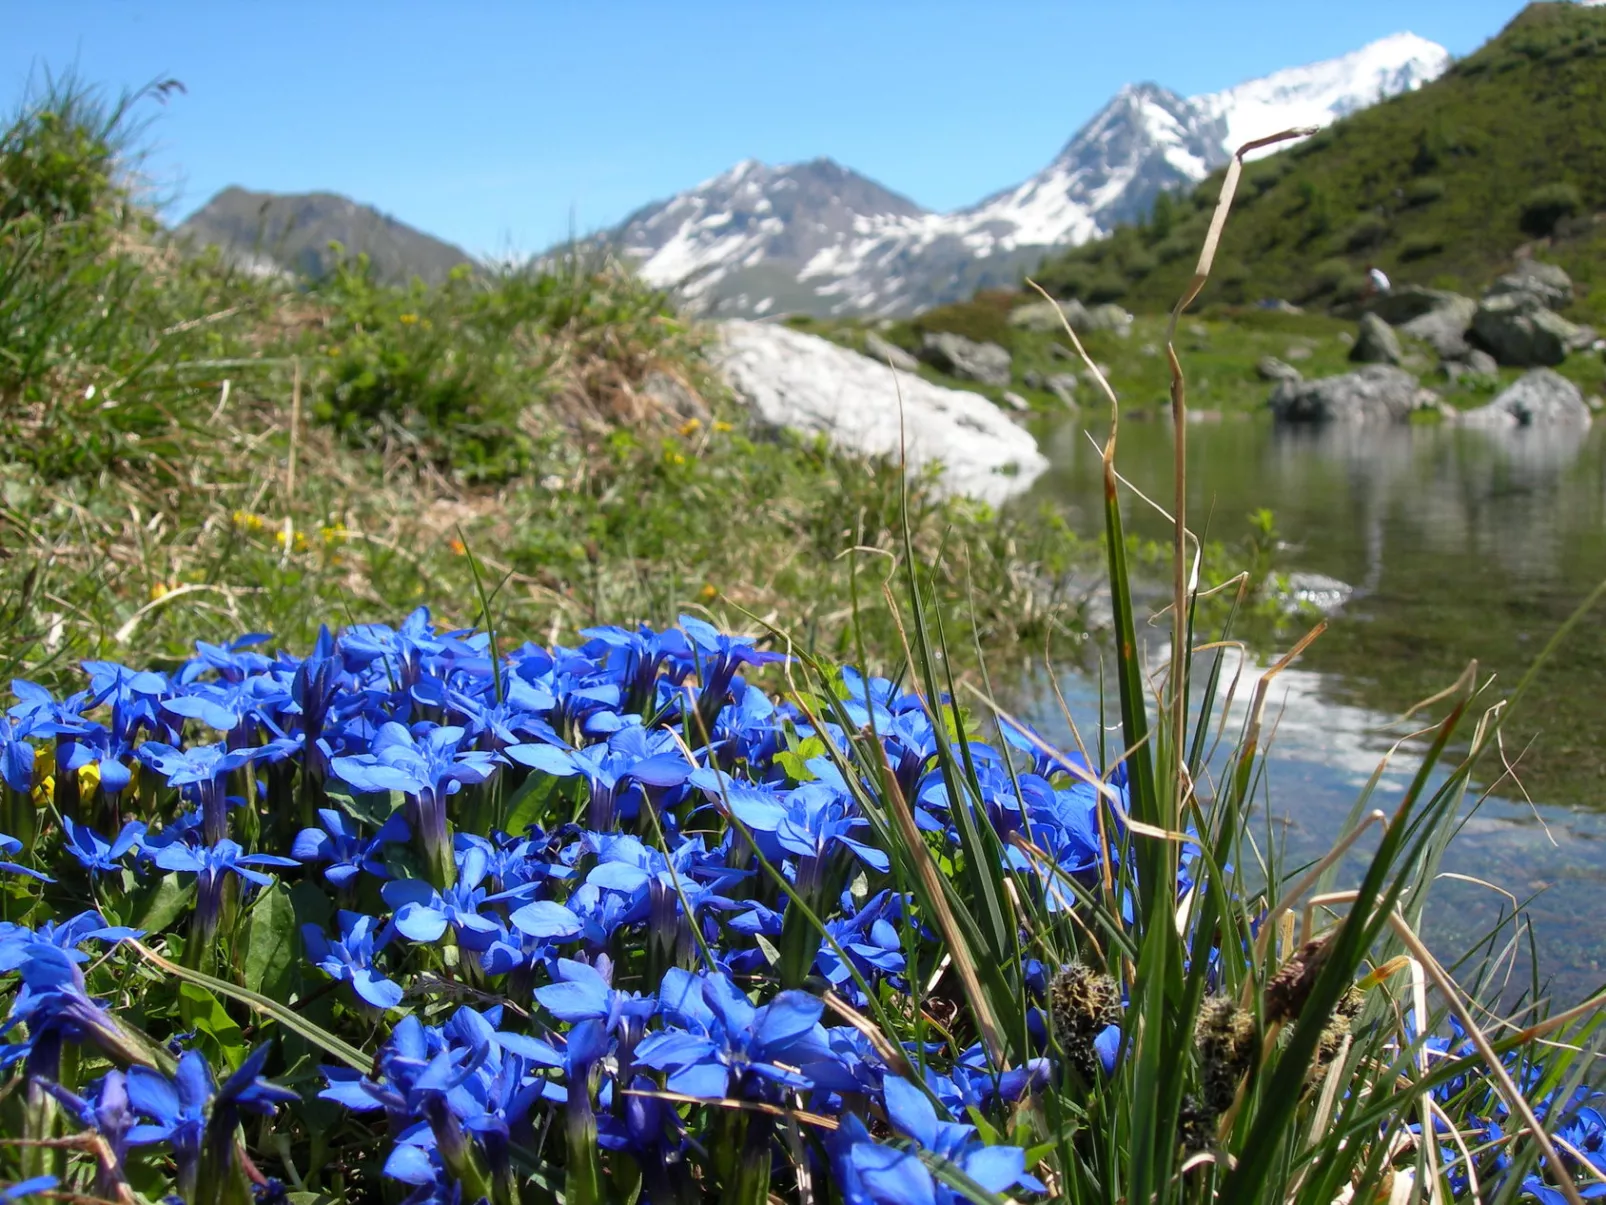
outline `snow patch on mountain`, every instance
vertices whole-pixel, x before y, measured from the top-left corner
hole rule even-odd
[[[1292,68],[1215,93],[1187,99],[1154,83],[1127,85],[1081,128],[1048,166],[1028,180],[951,214],[934,213],[827,158],[775,168],[750,159],[680,195],[636,212],[607,238],[637,261],[645,280],[677,291],[689,302],[714,317],[787,312],[887,315],[905,313],[969,296],[982,286],[1011,284],[1053,248],[1089,241],[1146,212],[1160,190],[1189,187],[1228,161],[1238,145],[1291,127],[1321,125],[1437,78],[1451,62],[1442,46],[1403,32],[1327,62]]]
[[[1451,55],[1444,47],[1412,33],[1403,32],[1378,40],[1352,53],[1327,62],[1287,69],[1219,92],[1194,98],[1194,105],[1225,122],[1224,149],[1230,154],[1247,142],[1294,127],[1323,126],[1378,101],[1416,89],[1437,78],[1451,65]],[[1277,148],[1265,148],[1256,154],[1270,154]]]

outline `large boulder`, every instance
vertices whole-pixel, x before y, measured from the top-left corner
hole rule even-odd
[[[1591,413],[1578,387],[1549,368],[1537,368],[1525,374],[1485,406],[1462,414],[1459,421],[1466,425],[1492,427],[1545,427],[1566,426],[1586,428],[1591,424]]]
[[[1436,291],[1438,300],[1434,307],[1407,320],[1399,325],[1400,331],[1429,344],[1442,359],[1452,359],[1463,356],[1471,349],[1467,337],[1479,305],[1474,299],[1449,292]]]
[[[1475,307],[1476,302],[1453,292],[1414,285],[1404,285],[1385,293],[1380,293],[1366,300],[1363,311],[1376,314],[1391,326],[1399,326],[1440,309],[1453,306],[1459,302],[1465,302]]]
[[[918,367],[918,360],[911,354],[872,331],[865,335],[865,348],[868,355],[880,362],[889,364],[894,369],[905,372],[914,372]]]
[[[1040,333],[1062,332],[1066,323],[1076,332],[1083,333],[1091,329],[1088,309],[1079,301],[1071,299],[1057,302],[1047,301],[1037,301],[1015,308],[1009,315],[1010,324],[1018,328]]]
[[[1348,358],[1353,362],[1367,364],[1399,364],[1404,356],[1397,336],[1389,325],[1375,313],[1366,313],[1360,320],[1357,338]]]
[[[1094,306],[1087,310],[1087,330],[1092,331],[1106,331],[1118,334],[1129,334],[1134,320],[1134,315],[1115,303],[1105,303]]]
[[[934,463],[941,465],[940,485],[945,492],[972,496],[996,504],[1025,489],[1048,467],[1033,437],[981,394],[939,386],[923,378],[900,375],[883,363],[812,335],[781,326],[743,321],[727,321],[717,327],[722,339],[715,358],[734,392],[768,424],[822,434],[848,452],[894,459],[906,453],[908,470],[913,474]]]
[[[1410,373],[1394,366],[1374,364],[1343,375],[1299,382],[1287,381],[1279,383],[1272,392],[1269,405],[1276,420],[1285,423],[1334,423],[1348,425],[1404,422],[1418,409],[1435,407],[1439,401],[1435,392],[1423,388]]]
[[[997,387],[1007,387],[1011,381],[1011,357],[1009,352],[999,344],[978,342],[950,332],[929,332],[924,335],[921,358],[934,367],[948,375]]]
[[[1536,295],[1528,292],[1509,292],[1488,296],[1480,305],[1473,319],[1472,334],[1475,340],[1495,357],[1500,364],[1508,366],[1551,366],[1562,363],[1569,351],[1588,346],[1593,338],[1593,332],[1570,322],[1544,307]]]
[[[1498,278],[1486,293],[1488,297],[1510,294],[1527,294],[1533,296],[1545,309],[1563,308],[1573,300],[1573,285],[1567,273],[1558,266],[1524,258],[1513,271]]]

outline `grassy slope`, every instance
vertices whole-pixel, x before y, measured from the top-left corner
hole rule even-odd
[[[1523,204],[1535,187],[1562,182],[1577,187],[1586,216],[1606,208],[1606,10],[1563,3],[1537,3],[1523,10],[1500,35],[1433,84],[1358,113],[1293,149],[1249,165],[1204,304],[1280,297],[1310,305],[1342,300],[1369,261],[1380,265],[1398,280],[1476,292],[1509,264],[1517,249],[1532,239],[1520,226]],[[1118,300],[1132,310],[1157,311],[1169,306],[1189,275],[1219,186],[1219,174],[1155,221],[1070,252],[1046,265],[1039,279],[1062,294]],[[1588,283],[1598,280],[1606,237],[1588,216],[1579,217],[1533,249]],[[1584,319],[1606,316],[1606,292],[1599,292],[1574,307]]]
[[[66,116],[44,124],[37,104],[0,141],[0,437],[10,449],[0,483],[0,674],[50,675],[83,655],[136,662],[256,629],[303,647],[321,623],[389,619],[427,601],[465,625],[477,621],[475,565],[497,592],[493,613],[518,631],[567,640],[584,623],[670,620],[678,610],[708,608],[735,627],[753,627],[746,610],[829,647],[848,638],[854,599],[844,547],[898,548],[899,471],[747,428],[705,360],[708,331],[682,319],[630,276],[605,266],[453,276],[441,287],[379,285],[358,261],[316,285],[263,281],[161,245],[153,222],[116,185],[115,122],[85,96],[45,98]],[[984,642],[1030,637],[1070,617],[1047,587],[1076,549],[1061,524],[1002,520],[981,505],[937,501],[917,488],[913,504],[921,562],[937,566],[940,547],[968,553],[933,570],[933,588],[961,614],[974,577],[977,630]],[[705,412],[691,420],[651,400],[653,378],[673,378]],[[891,630],[870,630],[871,643],[894,648]]]

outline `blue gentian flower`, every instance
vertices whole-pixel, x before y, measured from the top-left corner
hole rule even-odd
[[[131,820],[125,823],[115,839],[108,841],[86,825],[69,818],[64,821],[65,849],[87,870],[93,874],[114,872],[122,869],[121,859],[131,851],[136,851],[145,835],[147,826],[143,822]]]
[[[154,861],[165,870],[195,873],[197,877],[197,898],[191,937],[204,947],[210,942],[219,920],[224,888],[230,874],[258,886],[269,886],[273,879],[256,867],[292,868],[300,865],[293,859],[267,854],[245,854],[239,843],[223,838],[211,846],[194,847],[178,843],[167,845],[157,851]]]
[[[401,986],[380,974],[374,967],[374,959],[389,941],[389,929],[382,929],[374,917],[341,909],[337,915],[338,937],[331,942],[322,929],[312,924],[302,925],[303,943],[308,959],[336,981],[351,983],[354,991],[365,1003],[383,1011],[396,1007],[404,997]]]
[[[829,1052],[823,1028],[819,1025],[824,1003],[805,991],[783,991],[763,1007],[757,1007],[722,973],[693,974],[674,967],[666,973],[659,995],[664,1014],[678,1025],[649,1035],[636,1047],[637,1063],[669,1072],[667,1089],[702,1099],[722,1099],[731,1093],[733,1076],[737,1096],[765,1091],[765,1084],[788,1089],[808,1089],[812,1082],[792,1068]]]
[[[419,738],[400,723],[388,722],[379,729],[369,753],[332,758],[332,772],[358,792],[404,792],[407,818],[436,887],[449,886],[455,874],[446,810],[446,799],[463,785],[483,783],[496,770],[497,756],[489,752],[459,748],[465,732],[458,726],[429,726]]]
[[[322,827],[302,829],[294,839],[290,856],[303,863],[328,863],[323,872],[329,882],[340,888],[348,887],[361,871],[380,879],[391,877],[382,860],[383,845],[407,843],[411,834],[402,813],[392,813],[371,839],[360,837],[354,822],[337,809],[325,808],[317,811]]]

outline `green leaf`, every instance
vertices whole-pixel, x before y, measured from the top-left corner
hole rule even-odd
[[[277,999],[287,998],[296,957],[297,941],[296,911],[289,892],[280,882],[261,894],[249,913],[246,929],[243,975],[245,987]]]
[[[231,1068],[237,1067],[248,1051],[242,1030],[229,1016],[223,1005],[213,994],[193,982],[180,985],[181,1010],[187,1023],[210,1042],[204,1043],[212,1048],[208,1053],[220,1058]]]
[[[289,901],[293,909],[296,926],[312,924],[322,928],[327,928],[332,918],[334,910],[329,897],[315,882],[303,880],[289,889]]]
[[[553,776],[532,771],[506,801],[507,816],[505,830],[511,834],[521,834],[531,825],[539,822],[548,812],[550,803],[559,786],[560,780]]]
[[[273,1018],[287,1029],[357,1070],[368,1074],[372,1067],[372,1057],[339,1037],[310,1022],[283,1004],[260,994],[183,966],[156,953],[136,940],[125,943],[143,958],[184,983],[185,987],[198,986],[223,997],[235,1000]]]
[[[161,932],[184,914],[194,894],[194,884],[181,884],[177,873],[168,873],[136,894],[135,918],[131,926],[150,934]]]

